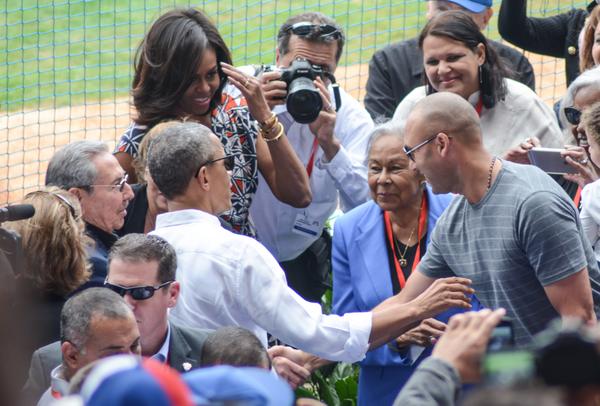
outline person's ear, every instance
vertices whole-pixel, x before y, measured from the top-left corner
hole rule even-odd
[[[169,288],[168,295],[169,293],[168,307],[171,308],[175,307],[175,306],[177,302],[180,291],[180,286],[179,282],[175,281],[169,286]]]
[[[484,44],[483,43],[479,43],[476,47],[475,54],[476,52],[478,63],[480,66],[484,64],[486,60],[486,56],[485,52],[486,48]]]
[[[69,370],[75,371],[79,369],[79,358],[80,354],[78,349],[69,341],[66,341],[61,344],[61,350],[62,354],[63,362]]]
[[[208,190],[210,189],[209,184],[209,175],[207,170],[207,166],[202,166],[198,172],[198,174],[194,179],[194,181],[198,182],[198,183],[203,190]]]
[[[442,132],[440,132],[437,137],[436,142],[436,146],[438,151],[440,155],[446,157],[449,151],[450,138],[446,133]]]
[[[67,191],[77,198],[79,202],[81,202],[83,197],[84,190],[80,188],[74,187],[70,188]]]
[[[279,66],[280,54],[280,52],[277,46],[276,49],[276,66]]]

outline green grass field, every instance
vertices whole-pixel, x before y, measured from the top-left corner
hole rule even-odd
[[[186,6],[190,3],[149,0],[53,0],[22,0],[18,3],[6,1],[0,15],[0,112],[74,105],[126,96],[130,85],[133,54],[147,27],[160,13],[175,6]],[[213,18],[232,51],[236,64],[261,63],[273,63],[276,29],[289,16],[300,12],[317,10],[334,17],[347,31],[348,43],[341,65],[367,63],[375,50],[393,41],[414,36],[425,21],[425,2],[418,0],[395,1],[391,0],[341,0],[337,1],[299,0],[270,1],[266,0],[207,0],[193,4],[203,9]],[[573,4],[582,5],[582,1],[535,0],[531,6],[532,13],[546,12],[552,14]],[[495,23],[490,27],[490,37],[497,38]]]

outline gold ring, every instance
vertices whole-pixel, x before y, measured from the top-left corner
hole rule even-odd
[[[587,158],[585,158],[581,160],[578,162],[582,165],[586,165],[589,162]]]
[[[326,111],[331,112],[333,111],[331,103],[327,105],[324,109]]]
[[[250,78],[248,77],[246,77],[246,80],[243,86],[246,87],[247,87],[250,80]]]

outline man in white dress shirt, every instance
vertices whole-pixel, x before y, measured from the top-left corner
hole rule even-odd
[[[287,83],[281,80],[281,71],[263,73],[260,77],[267,101],[283,125],[290,144],[307,169],[313,201],[307,208],[294,208],[278,200],[264,181],[260,181],[250,212],[256,228],[258,238],[280,263],[286,274],[289,286],[307,300],[318,303],[325,290],[331,267],[330,263],[331,241],[323,230],[326,221],[339,205],[344,211],[352,209],[368,200],[367,172],[365,166],[366,148],[373,123],[367,111],[350,95],[339,88],[341,106],[337,106],[327,78],[315,83],[322,96],[323,106],[316,120],[309,124],[302,124],[294,120],[286,107]],[[303,59],[329,73],[334,74],[343,50],[344,34],[341,28],[335,21],[320,13],[310,12],[291,17],[280,27],[277,39],[276,63],[279,68],[288,68],[295,59]]]
[[[307,302],[287,286],[285,276],[275,259],[262,245],[252,238],[235,234],[222,228],[216,215],[230,207],[229,168],[231,156],[225,156],[220,140],[206,127],[192,121],[167,125],[151,143],[148,156],[148,165],[151,175],[159,189],[167,199],[169,212],[159,215],[154,233],[165,239],[175,248],[178,263],[176,275],[181,288],[179,300],[170,317],[175,321],[191,327],[215,329],[224,326],[241,326],[253,332],[266,347],[267,331],[284,342],[327,359],[354,362],[362,359],[369,348],[374,348],[392,340],[421,320],[453,306],[470,307],[466,294],[472,293],[468,280],[459,277],[441,280],[410,303],[398,307],[396,297],[389,298],[371,312],[347,314],[343,316],[323,315],[319,304]]]

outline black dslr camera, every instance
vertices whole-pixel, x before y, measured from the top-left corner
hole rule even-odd
[[[306,124],[315,121],[323,107],[323,103],[319,92],[313,82],[317,77],[326,78],[331,81],[334,93],[336,112],[341,106],[341,100],[339,90],[339,86],[336,82],[335,77],[329,72],[324,71],[321,66],[311,64],[305,59],[298,58],[292,62],[291,66],[287,68],[278,68],[268,65],[264,65],[258,70],[257,74],[264,72],[277,71],[281,72],[281,80],[287,83],[288,93],[286,99],[286,104],[287,110],[297,123]]]

